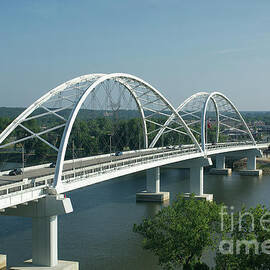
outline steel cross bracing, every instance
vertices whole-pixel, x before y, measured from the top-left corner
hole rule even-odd
[[[155,88],[148,83],[137,77],[132,75],[121,73],[115,73],[111,74],[91,74],[78,77],[62,84],[51,90],[31,105],[12,122],[0,135],[0,148],[4,148],[34,138],[41,141],[50,147],[58,153],[54,178],[52,184],[56,193],[60,193],[64,190],[62,178],[65,174],[63,170],[64,166],[64,160],[70,135],[76,118],[80,110],[87,107],[88,98],[92,97],[91,102],[95,105],[107,104],[116,113],[123,104],[127,105],[133,101],[139,113],[142,122],[142,126],[144,145],[144,149],[154,148],[161,136],[173,132],[188,138],[196,151],[202,155],[206,154],[209,141],[208,134],[211,130],[208,126],[210,122],[215,128],[215,143],[222,141],[223,136],[235,136],[239,133],[245,135],[252,144],[256,145],[255,141],[247,125],[239,112],[230,100],[222,94],[218,92],[211,93],[201,92],[194,95],[183,102],[177,109]],[[57,120],[53,126],[48,125],[38,132],[30,129],[27,125],[29,121],[45,117],[55,117]],[[50,135],[56,130],[62,130],[62,135],[60,139],[60,144],[55,142],[49,141]],[[103,88],[105,95],[103,98],[103,102],[98,98],[98,94]],[[117,98],[111,88],[119,87],[120,93]],[[12,135],[17,130],[19,130],[20,137],[15,139]],[[155,127],[154,129],[148,129],[151,125]],[[124,96],[126,92],[130,95],[128,97]]]
[[[232,133],[233,134],[238,133],[245,136],[245,140],[250,140],[255,146],[256,144],[250,130],[239,112],[232,102],[224,95],[218,92],[210,93],[200,92],[193,95],[187,99],[176,109],[179,114],[185,121],[192,132],[198,141],[202,146],[202,150],[206,151],[208,141],[207,138],[207,133],[212,129],[207,125],[214,125],[215,131],[215,140],[211,143],[217,143],[221,140],[222,134]],[[171,124],[175,123],[175,116],[172,114],[158,133],[152,142],[152,147],[158,141],[162,134],[170,132],[170,130],[164,131],[169,128]]]

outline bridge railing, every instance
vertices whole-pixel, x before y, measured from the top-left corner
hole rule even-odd
[[[38,198],[41,198],[47,195],[47,193],[46,189],[52,184],[53,180],[52,176],[49,177],[51,178],[45,177],[44,177],[33,179],[25,179],[22,181],[7,185],[1,186],[0,189],[0,210],[7,207],[25,202],[34,200]]]
[[[93,177],[106,173],[109,173],[113,171],[130,167],[136,165],[143,164],[151,162],[155,160],[160,160],[175,156],[184,155],[187,153],[194,153],[198,152],[197,148],[190,146],[190,147],[181,149],[173,150],[156,154],[142,155],[134,158],[124,159],[103,163],[99,165],[89,166],[78,168],[75,170],[72,169],[63,173],[62,178],[63,183],[68,183],[78,181],[82,179],[82,178]],[[14,201],[14,197],[18,202],[24,200],[27,192],[29,201],[36,196],[41,197],[46,195],[48,188],[52,186],[53,180],[53,174],[33,179],[23,179],[23,181],[18,182],[8,185],[0,186],[0,210],[2,207],[2,205],[11,205]]]
[[[217,149],[227,147],[234,147],[246,145],[254,145],[252,141],[243,141],[241,142],[233,142],[217,143],[207,144],[206,147],[207,150],[212,149]]]
[[[130,158],[126,160],[124,159],[112,162],[111,161],[94,166],[90,166],[84,167],[77,169],[75,173],[70,172],[70,173],[62,176],[62,180],[63,184],[68,183],[79,181],[83,179],[88,178],[95,177],[105,173],[109,173],[118,170],[124,169],[135,165],[139,165],[146,164],[150,162],[162,160],[172,157],[183,155],[187,153],[199,153],[198,149],[194,146],[186,148],[180,149],[174,149],[166,152],[155,154],[141,156]]]
[[[186,155],[188,153],[199,153],[198,149],[192,145],[187,146],[183,146],[178,149],[174,148],[164,152],[153,154],[151,153],[125,159],[124,154],[122,159],[113,161],[113,160],[97,165],[91,165],[65,171],[62,175],[62,180],[64,184],[66,184],[84,179],[98,176],[122,169],[124,169],[136,165],[140,165],[152,162],[166,159],[178,156]],[[21,201],[29,201],[38,197],[46,196],[48,188],[52,187],[54,174],[44,176],[31,179],[25,179],[22,181],[7,185],[0,186],[0,209],[3,208],[2,205],[11,205]],[[208,150],[211,150],[225,148],[232,148],[247,145],[254,145],[249,141],[247,142],[242,142],[222,143],[214,145],[208,145]]]
[[[129,160],[110,161],[99,165],[93,166],[89,166],[76,169],[76,172],[70,172],[62,176],[62,183],[69,183],[79,181],[82,179],[99,176],[104,173],[110,173],[110,172],[122,169],[136,165],[145,164],[151,162],[169,158],[175,156],[184,155],[187,153],[200,153],[194,145],[190,145],[188,146],[184,146],[179,149],[174,149],[167,152],[141,156],[127,159]],[[220,149],[225,147],[228,148],[232,148],[245,145],[254,145],[251,141],[249,142],[237,142],[225,143],[214,145],[209,145],[209,149]]]

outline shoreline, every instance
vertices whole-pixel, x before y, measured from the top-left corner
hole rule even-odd
[[[264,157],[262,158],[257,158],[257,160],[256,165],[257,169],[261,169],[262,170],[264,174],[270,174],[270,158],[266,158]],[[234,162],[233,167],[236,171],[247,168],[246,167],[247,158]]]

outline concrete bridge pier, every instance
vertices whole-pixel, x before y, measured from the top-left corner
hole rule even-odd
[[[203,189],[204,173],[203,175],[204,169],[204,167],[211,166],[212,162],[211,158],[203,157],[199,157],[201,158],[196,158],[175,163],[171,164],[165,167],[170,168],[174,168],[189,169],[190,171],[190,182],[189,193],[185,193],[184,196],[189,197],[192,193],[196,196],[194,197],[205,199],[211,201],[213,200],[213,194],[205,194]]]
[[[190,170],[190,188],[189,192],[192,193],[193,193],[197,196],[201,196],[204,194],[203,189],[203,170],[204,172],[203,166],[194,167],[191,167]]]
[[[19,216],[32,218],[32,260],[25,261],[22,265],[16,266],[12,266],[10,269],[14,270],[35,269],[35,270],[44,269],[79,270],[79,262],[63,261],[58,260],[58,215],[65,214],[72,212],[73,210],[71,202],[69,198],[64,198],[63,195],[49,195],[40,199],[36,202],[30,202],[25,205],[20,205],[16,208],[9,208],[2,214],[10,216]]]
[[[258,176],[262,175],[262,170],[258,169],[256,169],[256,157],[262,157],[262,152],[259,150],[256,149],[248,151],[247,156],[247,169],[245,170],[241,170],[240,173],[241,175],[248,176]]]
[[[225,160],[226,158],[224,154],[218,154],[220,155],[216,155],[216,168],[212,168],[210,171],[211,174],[222,175],[231,175],[232,171],[232,169],[228,168],[225,167]]]
[[[211,201],[213,200],[213,194],[205,194],[203,188],[204,176],[203,171],[204,173],[204,167],[212,165],[212,160],[209,158],[205,158],[201,159],[202,158],[191,161],[186,162],[191,164],[186,164],[186,166],[189,166],[190,170],[190,189],[189,193],[185,193],[183,196],[188,197],[193,193],[197,199],[198,198],[205,199]]]
[[[58,218],[57,214],[52,216],[32,217],[32,254],[33,258],[32,261],[34,265],[56,266],[58,263],[58,241],[57,236],[58,232],[57,230]]]
[[[146,191],[136,193],[136,201],[145,201],[158,202],[162,202],[168,200],[169,200],[169,192],[160,192],[160,167],[157,167],[149,169],[146,172]]]

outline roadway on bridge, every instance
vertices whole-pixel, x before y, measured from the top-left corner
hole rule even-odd
[[[104,163],[112,161],[123,160],[129,158],[144,156],[148,156],[154,154],[171,151],[175,149],[171,149],[165,148],[167,149],[157,149],[146,151],[140,151],[133,153],[127,153],[123,152],[123,155],[117,156],[114,154],[106,157],[102,157],[96,156],[95,158],[88,160],[84,160],[80,159],[74,160],[74,163],[72,162],[65,164],[63,171],[71,171],[74,169],[98,165]],[[23,175],[19,175],[15,176],[4,175],[0,176],[0,186],[8,185],[9,184],[22,181],[22,179],[33,179],[45,176],[54,175],[55,168],[46,167],[48,168],[42,168],[30,170],[25,171]]]
[[[76,169],[94,166],[98,165],[112,161],[113,162],[119,160],[123,160],[137,157],[148,156],[154,154],[162,153],[176,150],[175,146],[170,148],[166,147],[162,148],[158,148],[150,149],[146,151],[137,151],[132,153],[128,152],[123,152],[123,155],[117,156],[114,154],[106,156],[102,155],[93,157],[90,157],[90,159],[75,159],[73,164],[72,160],[67,163],[67,160],[63,169],[64,172],[71,171],[75,168]],[[50,168],[48,164],[48,167],[39,168],[39,169],[33,167],[33,170],[29,166],[23,175],[11,176],[7,175],[0,175],[0,187],[6,186],[11,184],[20,182],[24,179],[35,179],[40,178],[46,176],[54,176],[55,168]],[[227,148],[229,146],[235,146],[233,145],[225,145],[222,143],[220,144],[208,145],[209,150],[213,150],[222,146]],[[196,146],[192,145],[184,145],[180,148],[176,149],[186,151],[191,150]],[[269,146],[265,144],[265,149]]]

